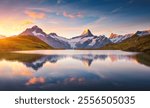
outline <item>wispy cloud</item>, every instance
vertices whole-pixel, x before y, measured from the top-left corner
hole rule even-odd
[[[65,11],[64,10],[63,15],[64,17],[71,18],[71,19],[78,18],[83,18],[83,14],[79,12],[77,13],[68,13]]]
[[[103,16],[99,18],[93,22],[86,25],[87,26],[89,26],[94,27],[98,25],[99,26],[100,25],[105,21],[109,19],[108,17],[104,16]]]
[[[29,10],[26,10],[25,13],[26,15],[34,19],[42,19],[46,17],[46,14],[43,12],[37,12]]]
[[[53,10],[49,7],[30,7],[26,8],[26,10],[37,11],[41,12],[45,12],[46,14],[46,12],[49,13],[53,12]]]
[[[116,9],[112,10],[112,13],[116,13],[120,11],[122,8],[123,7],[117,7],[119,8],[114,8]]]

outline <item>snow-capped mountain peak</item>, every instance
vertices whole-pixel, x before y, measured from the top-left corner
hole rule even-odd
[[[49,35],[54,36],[59,36],[55,33],[49,33]]]
[[[28,28],[22,33],[21,34],[21,35],[34,36],[35,36],[45,42],[49,45],[55,48],[65,48],[67,49],[74,48],[72,49],[77,48],[98,48],[110,43],[111,43],[110,39],[109,39],[103,35],[104,36],[100,35],[102,36],[97,36],[93,35],[89,29],[85,29],[83,33],[79,36],[74,37],[70,39],[65,38],[61,36],[59,36],[55,33],[46,34],[42,29],[37,26],[32,26],[34,27]]]
[[[54,33],[46,34],[42,29],[37,26],[32,26],[34,27],[28,28],[26,30],[19,35],[31,36],[34,36],[40,39],[49,45],[55,48],[70,48],[70,46],[67,40],[68,39],[66,39],[62,37],[56,35],[58,34]]]
[[[85,29],[81,35],[82,36],[93,36],[93,35],[89,29]]]
[[[111,33],[109,38],[112,39],[110,38],[115,38],[119,36],[118,34]]]
[[[31,28],[34,29],[38,29],[40,28],[36,25],[35,25]]]
[[[76,49],[81,48],[81,49],[84,48],[82,49],[87,48],[99,48],[107,44],[111,43],[110,39],[109,39],[103,35],[97,36],[92,34],[90,30],[89,29],[85,29],[83,33],[79,36],[74,37],[69,40],[69,43],[72,49],[73,47],[74,49],[78,48]]]
[[[112,33],[111,34],[109,38],[113,43],[119,43],[131,37],[132,35],[133,37],[133,33],[130,34],[120,35]]]
[[[68,39],[64,37],[59,36],[55,33],[50,33],[50,34],[46,36],[51,37],[60,41],[68,42]]]
[[[97,36],[92,34],[90,30],[89,29],[85,29],[81,35],[73,37],[70,39],[68,39],[64,37],[60,36],[55,33],[46,34],[42,29],[35,25],[36,26],[30,27],[32,28],[28,28],[20,35],[35,36],[43,41],[49,45],[55,48],[73,49],[78,49],[91,48],[99,48],[105,46],[106,44],[115,43],[119,43],[131,37],[135,34],[139,36],[143,36],[148,35],[150,34],[150,30],[141,31],[137,31],[137,32],[133,34],[134,33],[122,35],[111,33],[110,37],[108,38],[104,35]]]
[[[39,35],[44,36],[48,35],[42,30],[42,29],[35,25],[35,26],[32,27],[31,30],[32,28],[32,33],[36,36],[41,36]]]
[[[141,36],[145,36],[150,34],[150,30],[146,30],[142,31],[138,31],[137,30],[136,35]]]
[[[25,31],[20,34],[21,35],[25,35],[38,36],[46,36],[46,34],[42,29],[35,25],[36,26],[30,27],[32,28],[27,28]]]

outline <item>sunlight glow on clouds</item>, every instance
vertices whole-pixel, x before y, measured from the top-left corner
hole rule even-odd
[[[150,1],[148,0],[142,0],[144,1],[138,0],[124,0],[99,0],[95,1],[91,0],[77,0],[79,1],[71,0],[24,0],[26,1],[18,0],[0,0],[0,34],[9,36],[18,34],[25,30],[28,27],[30,27],[34,25],[38,25],[40,27],[45,31],[48,33],[53,32],[55,32],[60,35],[63,36],[70,38],[79,35],[86,28],[90,28],[93,33],[97,35],[104,34],[108,36],[112,32],[121,34],[134,32],[137,30],[150,29],[150,15],[149,11],[150,9],[149,5]]]
[[[26,85],[30,85],[39,84],[45,83],[45,78],[41,77],[31,77],[33,78],[29,79],[27,83],[26,84]]]
[[[9,36],[10,34],[10,36],[13,35],[21,33],[25,28],[31,25],[34,25],[34,22],[31,20],[21,20],[13,19],[9,18],[11,19],[4,20],[6,19],[0,20],[0,34],[4,34]]]
[[[83,18],[83,16],[80,12],[72,14],[70,13],[68,13],[64,11],[63,14],[63,16],[70,18]]]
[[[31,11],[27,10],[29,11],[25,11],[25,14],[34,19],[42,19],[46,17],[46,14],[41,12],[36,12],[29,10]]]

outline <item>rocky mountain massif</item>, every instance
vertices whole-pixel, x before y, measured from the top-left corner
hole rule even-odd
[[[46,34],[42,29],[37,26],[34,26],[31,28],[26,29],[23,33],[19,34],[24,36],[28,35],[37,37],[49,45],[55,48],[73,49],[92,48],[98,48],[110,43],[111,43],[110,39],[109,39],[103,35],[97,36],[93,35],[89,29],[84,30],[84,31],[81,35],[73,37],[74,38],[68,39],[61,36],[59,36],[55,33]]]
[[[127,34],[123,35],[120,35],[112,33],[109,38],[104,35],[101,35],[97,36],[91,33],[92,32],[88,29],[85,29],[82,34],[78,36],[74,36],[73,38],[69,39],[62,37],[64,36],[59,36],[55,33],[48,33],[50,34],[45,33],[42,29],[37,26],[33,26],[33,27],[27,29],[17,36],[7,37],[3,37],[0,41],[1,50],[9,49],[10,50],[26,50],[33,49],[49,49],[109,49],[113,50],[114,49],[121,50],[140,51],[149,52],[150,48],[148,47],[150,47],[149,42],[150,44],[150,30],[141,31],[137,31],[136,33]]]
[[[150,54],[150,34],[145,31],[144,32],[142,31],[138,32],[140,31],[137,32],[131,37],[119,43],[113,44],[109,44],[103,47],[102,47],[98,49],[105,50],[119,50],[130,51],[141,52],[145,52]]]
[[[105,35],[98,35],[100,36],[93,35],[89,29],[85,29],[82,34],[78,36],[74,36],[73,38],[69,39],[62,37],[64,36],[59,36],[55,33],[51,33],[47,34],[40,28],[37,26],[33,26],[32,28],[28,28],[23,32],[19,35],[28,36],[34,36],[40,39],[46,43],[54,48],[72,49],[95,49],[103,47],[109,44],[117,44],[122,42],[130,38],[135,35],[139,36],[140,37],[150,34],[150,30],[142,31],[138,31],[135,33],[128,34],[122,35],[114,34],[112,33],[108,39]]]

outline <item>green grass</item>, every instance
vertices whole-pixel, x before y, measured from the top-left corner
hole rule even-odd
[[[139,52],[143,52],[150,53],[150,35],[141,37],[134,35],[134,36],[120,43],[116,44],[109,44],[99,49],[104,50],[119,50],[130,51]]]
[[[45,49],[54,49],[51,47],[46,43],[36,37],[32,36],[13,36],[15,37],[10,37],[2,39],[0,39],[0,52],[6,51],[10,51],[25,50],[30,50]]]

